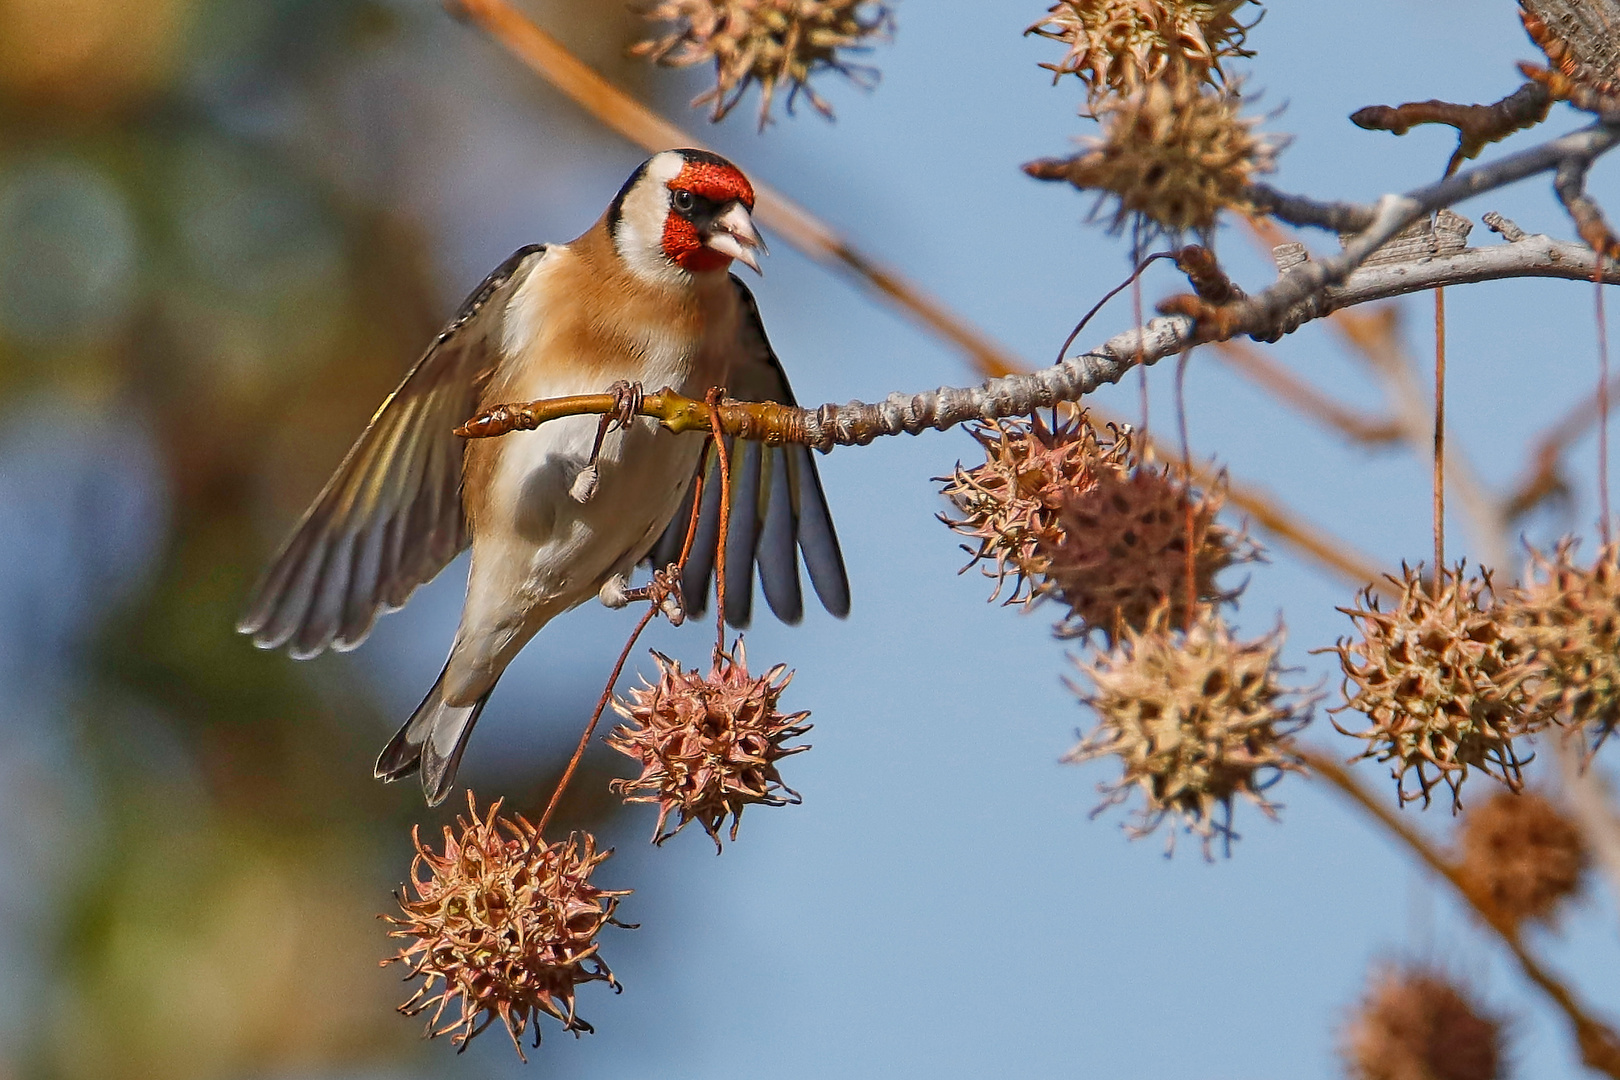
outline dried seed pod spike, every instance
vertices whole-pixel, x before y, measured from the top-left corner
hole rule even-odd
[[[1256,119],[1242,117],[1238,83],[1209,90],[1191,72],[1175,67],[1127,94],[1100,99],[1093,107],[1102,128],[1102,136],[1086,140],[1085,149],[1073,157],[1044,159],[1024,165],[1024,172],[1038,179],[1069,182],[1079,189],[1099,192],[1099,207],[1110,197],[1116,204],[1109,228],[1117,232],[1133,221],[1140,249],[1162,234],[1176,240],[1189,230],[1204,238],[1206,247],[1220,210],[1254,213],[1247,191],[1254,176],[1272,171],[1284,140],[1255,132]]]
[[[1139,792],[1143,805],[1125,825],[1128,836],[1147,836],[1169,816],[1202,840],[1206,858],[1217,835],[1230,847],[1233,802],[1241,796],[1272,816],[1276,808],[1264,793],[1282,773],[1304,769],[1290,739],[1308,720],[1316,694],[1280,685],[1280,630],[1252,642],[1237,641],[1212,609],[1205,608],[1187,631],[1170,630],[1167,607],[1160,607],[1145,630],[1127,629],[1111,649],[1076,662],[1090,687],[1077,690],[1080,700],[1095,711],[1099,723],[1063,760],[1078,763],[1111,755],[1123,765],[1120,777],[1101,786],[1104,800],[1093,815]],[[1172,828],[1167,841],[1167,854],[1176,836]]]
[[[1454,811],[1461,808],[1460,789],[1473,767],[1518,790],[1527,758],[1521,757],[1514,740],[1546,726],[1547,716],[1526,690],[1534,670],[1530,648],[1493,595],[1488,572],[1465,578],[1463,565],[1442,571],[1438,589],[1432,588],[1418,567],[1403,566],[1401,579],[1389,578],[1402,592],[1391,610],[1382,612],[1368,587],[1357,606],[1345,610],[1360,632],[1360,639],[1343,639],[1330,650],[1340,657],[1345,702],[1329,712],[1358,711],[1367,717],[1370,726],[1361,731],[1338,730],[1368,742],[1361,756],[1390,763],[1400,802],[1431,801],[1434,788],[1444,782],[1451,791]],[[1416,778],[1417,790],[1407,789],[1408,775]]]
[[[1353,1080],[1408,1080],[1419,1077],[1437,1080],[1500,1080],[1504,1072],[1504,1033],[1502,1020],[1482,1011],[1456,983],[1440,973],[1415,966],[1384,965],[1375,970],[1366,999],[1344,1033],[1342,1055]]]
[[[1620,542],[1602,545],[1590,566],[1576,562],[1574,538],[1564,538],[1550,555],[1530,549],[1531,570],[1526,584],[1512,592],[1506,604],[1510,621],[1534,653],[1531,691],[1540,710],[1565,727],[1586,733],[1593,754],[1620,721]]]
[[[1243,48],[1246,33],[1255,23],[1242,24],[1235,14],[1251,0],[1214,0],[1200,3],[1187,0],[1059,0],[1044,17],[1025,32],[1063,43],[1069,50],[1058,62],[1039,65],[1053,72],[1054,82],[1071,73],[1084,82],[1093,102],[1112,94],[1126,94],[1159,77],[1170,67],[1182,67],[1194,72],[1199,80],[1213,83],[1223,80],[1222,60],[1253,55]]]
[[[790,115],[801,93],[820,114],[832,119],[833,108],[810,85],[811,78],[824,71],[837,72],[858,85],[869,85],[868,69],[848,64],[842,54],[867,49],[891,36],[894,20],[887,4],[873,0],[663,0],[650,8],[647,18],[673,26],[668,34],[636,44],[631,51],[664,66],[683,67],[708,62],[714,66],[716,84],[693,101],[693,105],[712,105],[711,119],[718,123],[735,108],[751,85],[760,88],[759,126],[763,129],[769,122],[779,87],[787,86],[785,106]]]
[[[627,721],[607,736],[608,745],[641,764],[639,777],[612,781],[612,787],[630,802],[654,802],[660,808],[653,841],[660,844],[696,820],[722,851],[720,831],[730,816],[730,836],[735,841],[743,809],[750,804],[779,806],[800,801],[797,793],[783,783],[776,766],[781,759],[809,747],[783,744],[809,730],[806,712],[782,714],[777,705],[792,676],[782,664],[759,677],[749,676],[740,637],[730,653],[717,653],[710,673],[706,677],[654,652],[659,674],[657,681],[631,691],[627,701],[614,701],[615,710]],[[679,815],[674,828],[666,828],[671,812]]]
[[[1127,629],[1143,630],[1158,607],[1166,606],[1170,627],[1183,628],[1197,616],[1188,610],[1188,519],[1192,524],[1192,589],[1198,604],[1218,606],[1235,602],[1242,588],[1223,590],[1215,579],[1230,566],[1260,559],[1260,548],[1241,531],[1230,530],[1217,520],[1225,499],[1224,480],[1201,492],[1192,488],[1176,467],[1141,463],[1130,469],[1100,470],[1090,490],[1072,493],[1060,510],[1057,542],[1045,548],[1047,586],[1071,608],[1059,630],[1061,635],[1085,638],[1098,631],[1112,644]]]
[[[596,938],[626,891],[603,890],[588,884],[591,873],[611,852],[596,850],[594,838],[579,832],[556,844],[547,844],[521,815],[501,816],[499,800],[481,816],[470,791],[467,818],[457,817],[455,831],[446,826],[443,855],[423,844],[415,828],[411,891],[417,896],[398,895],[403,917],[385,917],[394,927],[390,935],[408,942],[387,963],[405,963],[408,979],[421,978],[424,982],[399,1009],[408,1016],[431,1012],[425,1030],[429,1038],[448,1034],[459,1050],[499,1018],[523,1058],[520,1037],[533,1024],[536,1047],[540,1041],[539,1015],[546,1013],[577,1034],[591,1031],[575,1010],[575,988],[583,982],[602,981],[618,987],[612,973],[599,958]]]
[[[1082,414],[1071,421],[1049,427],[1037,418],[996,421],[968,429],[985,453],[985,463],[968,470],[958,464],[951,477],[935,478],[962,518],[956,519],[940,514],[940,520],[955,531],[977,540],[977,549],[963,545],[972,557],[964,570],[980,562],[994,563],[985,572],[996,580],[990,599],[997,600],[1010,576],[1014,585],[1005,603],[1030,605],[1046,590],[1049,550],[1061,540],[1060,513],[1065,500],[1094,486],[1097,474],[1119,467],[1131,455],[1129,438],[1117,437],[1106,445]]]
[[[1459,872],[1498,917],[1511,926],[1527,919],[1551,924],[1561,904],[1580,891],[1589,858],[1579,830],[1551,801],[1531,792],[1499,792],[1486,802],[1462,816],[1459,832]]]

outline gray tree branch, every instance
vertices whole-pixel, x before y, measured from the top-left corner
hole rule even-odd
[[[1126,331],[1080,355],[1041,371],[992,379],[972,389],[944,387],[917,395],[895,394],[876,404],[822,405],[805,424],[806,441],[819,448],[866,443],[881,435],[914,434],[928,428],[944,429],[964,421],[1019,415],[1063,401],[1073,401],[1121,378],[1138,363],[1150,365],[1196,344],[1194,319],[1175,315],[1153,319],[1141,330]],[[1355,270],[1339,285],[1329,288],[1287,313],[1287,322],[1297,325],[1339,309],[1446,286],[1525,277],[1543,277],[1590,281],[1596,271],[1596,255],[1583,245],[1538,234],[1519,234],[1516,240],[1408,262],[1384,263]],[[1620,285],[1620,267],[1606,262],[1602,279]],[[1320,263],[1306,262],[1283,273],[1280,283]]]

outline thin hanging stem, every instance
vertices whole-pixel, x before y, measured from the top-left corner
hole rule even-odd
[[[1140,429],[1145,437],[1149,429],[1149,388],[1145,366],[1140,362],[1144,359],[1143,344],[1138,338],[1136,354],[1138,373],[1140,408]],[[1141,282],[1139,276],[1132,279],[1133,325],[1139,327],[1143,325],[1143,303]],[[1132,239],[1131,250],[1133,258],[1138,257],[1142,246],[1142,236],[1143,216],[1139,213],[1132,219]]]
[[[1171,251],[1152,253],[1141,260],[1127,279],[1107,292],[1081,319],[1066,338],[1057,355],[1055,364],[1061,364],[1073,343],[1091,319],[1095,317],[1107,303],[1127,287],[1137,283],[1140,276],[1151,263],[1160,259],[1175,258],[1177,253]],[[1141,301],[1139,294],[1136,298],[1135,318],[1140,325]]]
[[[1149,430],[1149,389],[1146,366],[1139,362],[1142,358],[1140,337],[1138,341],[1137,366],[1139,389],[1140,419],[1140,430],[1145,437]],[[1142,314],[1143,304],[1140,277],[1132,279],[1133,320],[1136,326],[1142,325]]]
[[[1595,305],[1599,360],[1599,379],[1597,395],[1599,415],[1598,436],[1598,486],[1600,517],[1600,537],[1604,546],[1611,542],[1611,519],[1608,462],[1609,369],[1603,274],[1604,258],[1600,252],[1594,276]]]
[[[1439,599],[1442,591],[1445,554],[1444,516],[1445,510],[1445,472],[1444,468],[1445,434],[1446,330],[1444,296],[1444,288],[1434,290],[1435,306],[1435,406],[1434,429],[1433,499],[1434,568],[1433,587],[1435,599]]]
[[[543,836],[547,827],[575,773],[597,725],[607,705],[629,655],[639,637],[653,618],[661,609],[661,604],[654,598],[649,598],[648,606],[620,653],[611,674],[575,749],[556,786],[538,825],[538,834]],[[694,480],[692,511],[683,545],[672,580],[679,581],[694,542],[702,503],[704,478],[701,469]]]
[[[548,803],[538,825],[538,834],[543,835],[569,783],[572,779],[587,747],[595,728],[612,696],[613,690],[631,651],[642,632],[660,610],[656,603],[650,603],[620,653],[605,687],[582,734],[574,752]]]
[[[1189,348],[1181,353],[1177,361],[1175,384],[1175,406],[1183,471],[1186,547],[1185,555],[1187,599],[1187,612],[1185,629],[1190,629],[1194,621],[1197,604],[1195,525],[1192,483],[1192,465],[1185,402],[1185,376],[1192,352]]]
[[[726,573],[726,554],[728,538],[731,495],[729,454],[724,437],[716,434],[714,445],[718,455],[720,494],[716,563],[717,642],[715,649],[716,658],[723,654],[725,645]],[[724,397],[723,388],[713,388],[705,398],[709,409],[712,431],[721,432],[720,404]]]

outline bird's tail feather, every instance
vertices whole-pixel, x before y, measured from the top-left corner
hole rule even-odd
[[[379,756],[375,770],[377,778],[392,782],[420,771],[423,790],[429,806],[436,806],[444,800],[454,783],[456,772],[468,739],[494,686],[469,706],[451,706],[443,700],[444,671],[409,719],[394,736]]]

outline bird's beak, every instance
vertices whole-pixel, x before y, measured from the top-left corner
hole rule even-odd
[[[715,217],[710,224],[705,246],[740,262],[762,275],[755,253],[768,254],[768,250],[755,226],[748,210],[741,202],[732,202],[723,212]]]

